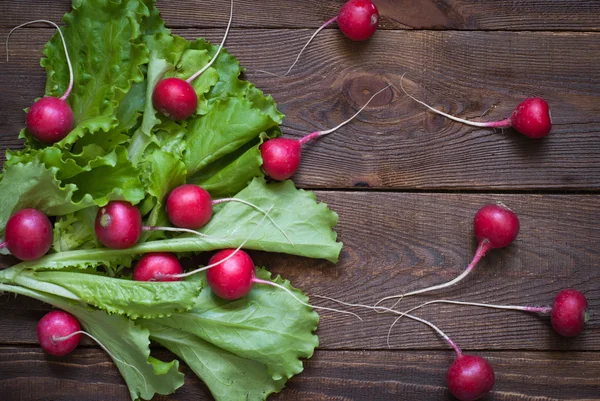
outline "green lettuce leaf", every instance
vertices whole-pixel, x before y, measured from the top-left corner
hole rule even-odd
[[[277,381],[289,378],[303,370],[301,358],[310,358],[319,341],[312,332],[317,328],[318,316],[312,309],[301,304],[286,292],[281,289],[263,284],[255,284],[249,294],[240,300],[229,301],[218,298],[210,290],[202,291],[192,311],[176,314],[163,318],[154,320],[154,322],[194,335],[240,357],[260,362],[266,366],[272,379]],[[308,303],[308,297],[292,287],[288,281],[277,277],[274,282],[283,286],[291,291],[302,301]],[[271,274],[263,268],[257,270],[257,278],[271,281]]]
[[[153,398],[155,394],[166,395],[171,394],[184,384],[184,376],[178,369],[180,363],[176,360],[169,362],[162,362],[150,356],[150,348],[149,331],[135,324],[132,320],[120,315],[109,315],[105,312],[92,309],[80,303],[69,301],[57,296],[20,287],[3,284],[0,284],[0,291],[7,291],[23,295],[46,302],[75,316],[85,330],[93,336],[109,351],[114,362],[127,384],[132,400],[136,401],[140,399],[149,400]]]
[[[23,271],[13,277],[11,281],[34,290],[45,291],[41,288],[50,288],[44,284],[54,284],[53,289],[61,287],[75,296],[76,300],[94,306],[107,312],[125,315],[133,319],[141,317],[148,318],[168,316],[174,313],[191,309],[202,287],[198,279],[169,282],[142,282],[130,280],[110,278],[102,275],[79,272],[47,271],[41,272]]]

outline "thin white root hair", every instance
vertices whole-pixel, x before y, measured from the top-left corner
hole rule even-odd
[[[217,204],[227,202],[233,201],[241,203],[251,207],[268,217],[269,221],[283,234],[291,245],[295,248],[295,245],[291,239],[283,229],[276,223],[272,217],[268,215],[266,211],[258,206],[247,201],[237,198],[224,198],[213,201],[213,204]]]
[[[52,340],[56,342],[59,341],[63,341],[68,339],[78,334],[82,334],[87,336],[97,343],[113,360],[129,367],[136,371],[140,376],[144,382],[145,389],[147,390],[147,382],[144,376],[139,369],[132,365],[118,358],[108,350],[106,346],[105,346],[95,337],[89,333],[85,331],[80,330],[72,333],[66,336],[59,337],[53,336]]]
[[[248,237],[228,256],[217,263],[210,264],[201,268],[185,273],[173,275],[166,275],[163,277],[183,278],[191,276],[198,273],[209,269],[220,264],[233,257],[238,251],[242,249],[245,244],[249,241],[256,231],[262,224],[274,206],[273,204],[267,211],[266,213],[256,225]]]
[[[228,23],[227,28],[221,43],[214,57],[210,61],[210,62],[197,72],[189,78],[187,80],[188,83],[190,83],[204,72],[211,67],[218,57],[224,45],[229,33],[233,17],[234,0],[231,0],[230,10],[230,14]]]
[[[332,308],[317,306],[309,304],[301,300],[294,294],[290,290],[279,284],[272,282],[256,278],[252,281],[259,284],[263,284],[273,286],[281,289],[285,291],[290,295],[297,301],[303,305],[311,308],[336,312],[346,314],[352,315],[356,317],[360,320],[363,320],[359,315],[349,311],[345,311]]]

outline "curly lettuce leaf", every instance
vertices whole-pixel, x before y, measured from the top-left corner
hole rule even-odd
[[[96,307],[110,313],[125,315],[132,319],[161,317],[188,310],[194,306],[196,298],[201,291],[202,285],[197,279],[169,282],[142,282],[131,280],[112,278],[97,274],[92,274],[81,272],[53,271],[23,271],[11,278],[11,281],[29,288],[33,290],[44,291],[49,288],[55,290],[60,287],[67,291],[62,291],[73,299]]]
[[[262,284],[255,284],[249,294],[239,300],[229,301],[218,298],[210,290],[202,291],[193,309],[185,313],[180,313],[154,320],[154,322],[194,335],[224,350],[243,358],[259,362],[265,365],[272,379],[277,381],[290,378],[304,369],[300,358],[310,358],[319,340],[313,333],[318,323],[318,314],[311,309],[301,304],[282,289]],[[308,304],[308,298],[300,291],[292,287],[288,281],[278,277],[272,281],[283,286],[293,292],[295,296]],[[257,277],[261,279],[271,281],[270,273],[263,268],[257,270]]]
[[[95,219],[98,207],[91,207],[57,218],[54,225],[52,249],[56,252],[63,252],[78,249],[89,249],[98,248],[100,245],[97,239],[94,228]]]

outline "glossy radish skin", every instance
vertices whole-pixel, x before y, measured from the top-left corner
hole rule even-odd
[[[194,184],[184,184],[172,190],[169,195],[166,202],[166,210],[169,220],[174,226],[189,229],[197,229],[206,225],[211,218],[213,210],[212,198],[206,190]]]
[[[552,125],[551,117],[548,105],[546,101],[540,98],[528,98],[517,106],[511,117],[511,123],[514,129],[528,137],[536,139],[544,137],[551,131]]]
[[[239,250],[230,258],[219,264],[218,263],[235,252],[235,249],[226,249],[218,252],[210,258],[209,265],[218,264],[207,270],[206,277],[208,284],[212,290],[218,297],[229,300],[233,300],[238,299],[244,296],[251,290],[255,277],[255,268],[254,263],[250,257],[246,252]]]
[[[171,277],[171,275],[181,274],[183,271],[181,264],[175,255],[171,253],[161,252],[147,253],[137,262],[133,272],[133,279],[137,281],[178,281],[181,279],[176,277]]]
[[[552,306],[551,319],[552,325],[555,331],[562,336],[571,337],[577,336],[583,330],[584,326],[588,319],[588,303],[586,297],[580,292],[574,289],[565,289],[558,293]]]
[[[152,97],[154,108],[162,114],[174,120],[180,121],[184,120],[193,115],[196,111],[198,103],[197,95],[190,83],[182,79],[176,78],[167,78],[160,80],[154,89]]]
[[[73,351],[79,345],[81,334],[76,334],[66,339],[57,341],[56,338],[68,336],[81,330],[79,323],[73,316],[63,311],[58,310],[54,310],[45,315],[39,322],[36,329],[37,336],[42,349],[49,354],[56,356],[63,356]]]
[[[269,140],[262,144],[260,149],[263,162],[263,171],[271,178],[277,180],[285,180],[293,176],[300,164],[301,159],[302,147],[300,141],[294,139],[284,138],[275,138]]]
[[[51,223],[47,216],[37,209],[23,209],[10,217],[7,223],[5,231],[5,245],[12,254],[19,259],[24,261],[35,260],[46,254],[52,245],[53,237],[53,231]]]
[[[61,140],[69,134],[73,128],[74,122],[74,116],[71,108],[65,100],[53,97],[44,97],[32,105],[27,113],[26,122],[27,129],[36,139],[45,144],[52,144]]]
[[[95,222],[95,230],[97,238],[104,246],[114,249],[125,249],[134,245],[138,240],[141,234],[142,228],[142,218],[139,210],[128,202],[124,201],[111,201],[106,206],[99,208]]]
[[[337,18],[338,25],[343,34],[350,39],[354,41],[363,41],[368,39],[374,34],[378,27],[379,23],[379,13],[377,8],[373,2],[369,0],[350,0],[342,6]]]
[[[479,399],[487,394],[494,387],[495,377],[493,369],[487,360],[478,356],[460,354],[447,371],[446,381],[449,390],[453,396],[462,401],[473,401]]]
[[[474,231],[477,238],[480,243],[484,241],[489,242],[490,248],[501,248],[510,244],[514,241],[518,234],[520,227],[519,219],[515,213],[505,206],[501,204],[489,204],[482,207],[476,214],[474,218]]]

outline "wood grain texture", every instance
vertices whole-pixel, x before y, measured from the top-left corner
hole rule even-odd
[[[374,0],[381,14],[381,29],[441,29],[464,30],[543,30],[600,31],[600,4],[593,0],[538,0],[534,1],[496,0],[492,1],[478,0]],[[300,2],[293,0],[236,0],[233,27],[239,28],[316,28],[337,14],[345,0],[309,0]],[[157,4],[169,27],[223,27],[226,23],[229,4],[228,0],[209,2],[201,0],[158,0]],[[70,0],[33,0],[25,3],[6,0],[0,0],[0,27],[11,27],[25,21],[44,18],[58,21],[70,8]]]
[[[318,351],[306,364],[305,372],[291,379],[282,392],[268,399],[274,401],[297,401],[330,400],[341,401],[360,400],[395,401],[399,400],[426,401],[436,400],[447,401],[454,400],[445,387],[445,372],[453,360],[452,352],[380,352],[350,351],[336,352]],[[3,401],[44,401],[49,400],[72,401],[129,400],[128,391],[118,372],[107,355],[94,348],[80,348],[64,358],[49,357],[37,348],[0,348],[0,386],[3,390]],[[600,392],[600,356],[596,353],[562,353],[486,352],[477,354],[488,359],[495,369],[496,387],[483,401],[535,401],[571,400],[588,401],[597,400]],[[172,396],[154,397],[155,401],[212,401],[209,391],[186,366],[180,369],[186,376],[186,384]],[[171,356],[165,352],[159,352],[158,356],[166,360]]]
[[[554,123],[552,134],[541,140],[531,140],[511,130],[505,133],[465,126],[435,115],[392,88],[382,94],[353,122],[338,132],[306,146],[302,165],[294,180],[299,186],[310,188],[346,188],[357,187],[441,190],[564,190],[587,191],[600,189],[600,77],[596,58],[600,33],[431,32],[383,31],[367,45],[352,45],[341,39],[337,31],[326,32],[307,53],[292,76],[277,79],[257,72],[259,68],[282,72],[292,60],[293,51],[306,39],[303,32],[284,30],[256,30],[250,35],[245,31],[233,31],[227,47],[248,69],[246,76],[267,93],[273,94],[286,118],[283,129],[287,136],[298,137],[312,131],[332,127],[352,115],[376,91],[388,83],[399,85],[401,76],[406,73],[405,87],[413,94],[441,109],[464,118],[476,118],[487,110],[486,119],[504,119],[523,98],[534,95],[544,97],[551,106]],[[43,92],[44,75],[39,63],[39,53],[24,49],[40,49],[51,33],[48,29],[32,29],[14,37],[11,63],[0,65],[0,102],[5,105],[0,111],[1,131],[0,146],[14,148],[22,146],[16,135],[23,125],[24,115],[21,111]],[[177,30],[188,39],[203,36],[218,42],[222,34],[220,30]],[[536,47],[544,51],[531,52]]]
[[[506,248],[490,251],[473,273],[461,284],[428,296],[408,298],[402,303],[404,310],[425,300],[448,298],[488,303],[520,305],[550,305],[561,288],[576,287],[588,297],[592,317],[581,336],[573,339],[562,338],[552,331],[548,318],[524,313],[447,305],[429,308],[418,314],[437,324],[462,347],[468,350],[533,350],[592,351],[600,349],[600,297],[598,261],[600,257],[600,196],[564,196],[449,194],[341,192],[318,192],[318,198],[340,214],[339,237],[344,246],[339,264],[269,253],[252,253],[257,265],[264,266],[290,280],[293,285],[311,294],[324,295],[347,301],[371,305],[384,296],[398,294],[451,280],[462,272],[474,253],[476,242],[472,230],[472,220],[475,213],[483,204],[500,200],[514,210],[520,218],[521,230],[514,244]],[[394,317],[356,309],[366,319],[362,323],[352,317],[324,311],[319,325],[320,347],[327,350],[356,349],[386,350],[388,329]],[[6,295],[0,300],[0,344],[36,344],[35,324],[50,307],[23,297],[13,298]],[[406,319],[391,332],[390,343],[391,349],[448,349],[447,345],[428,327]],[[314,305],[334,306],[325,301],[312,297]],[[206,263],[207,254],[198,261]]]

